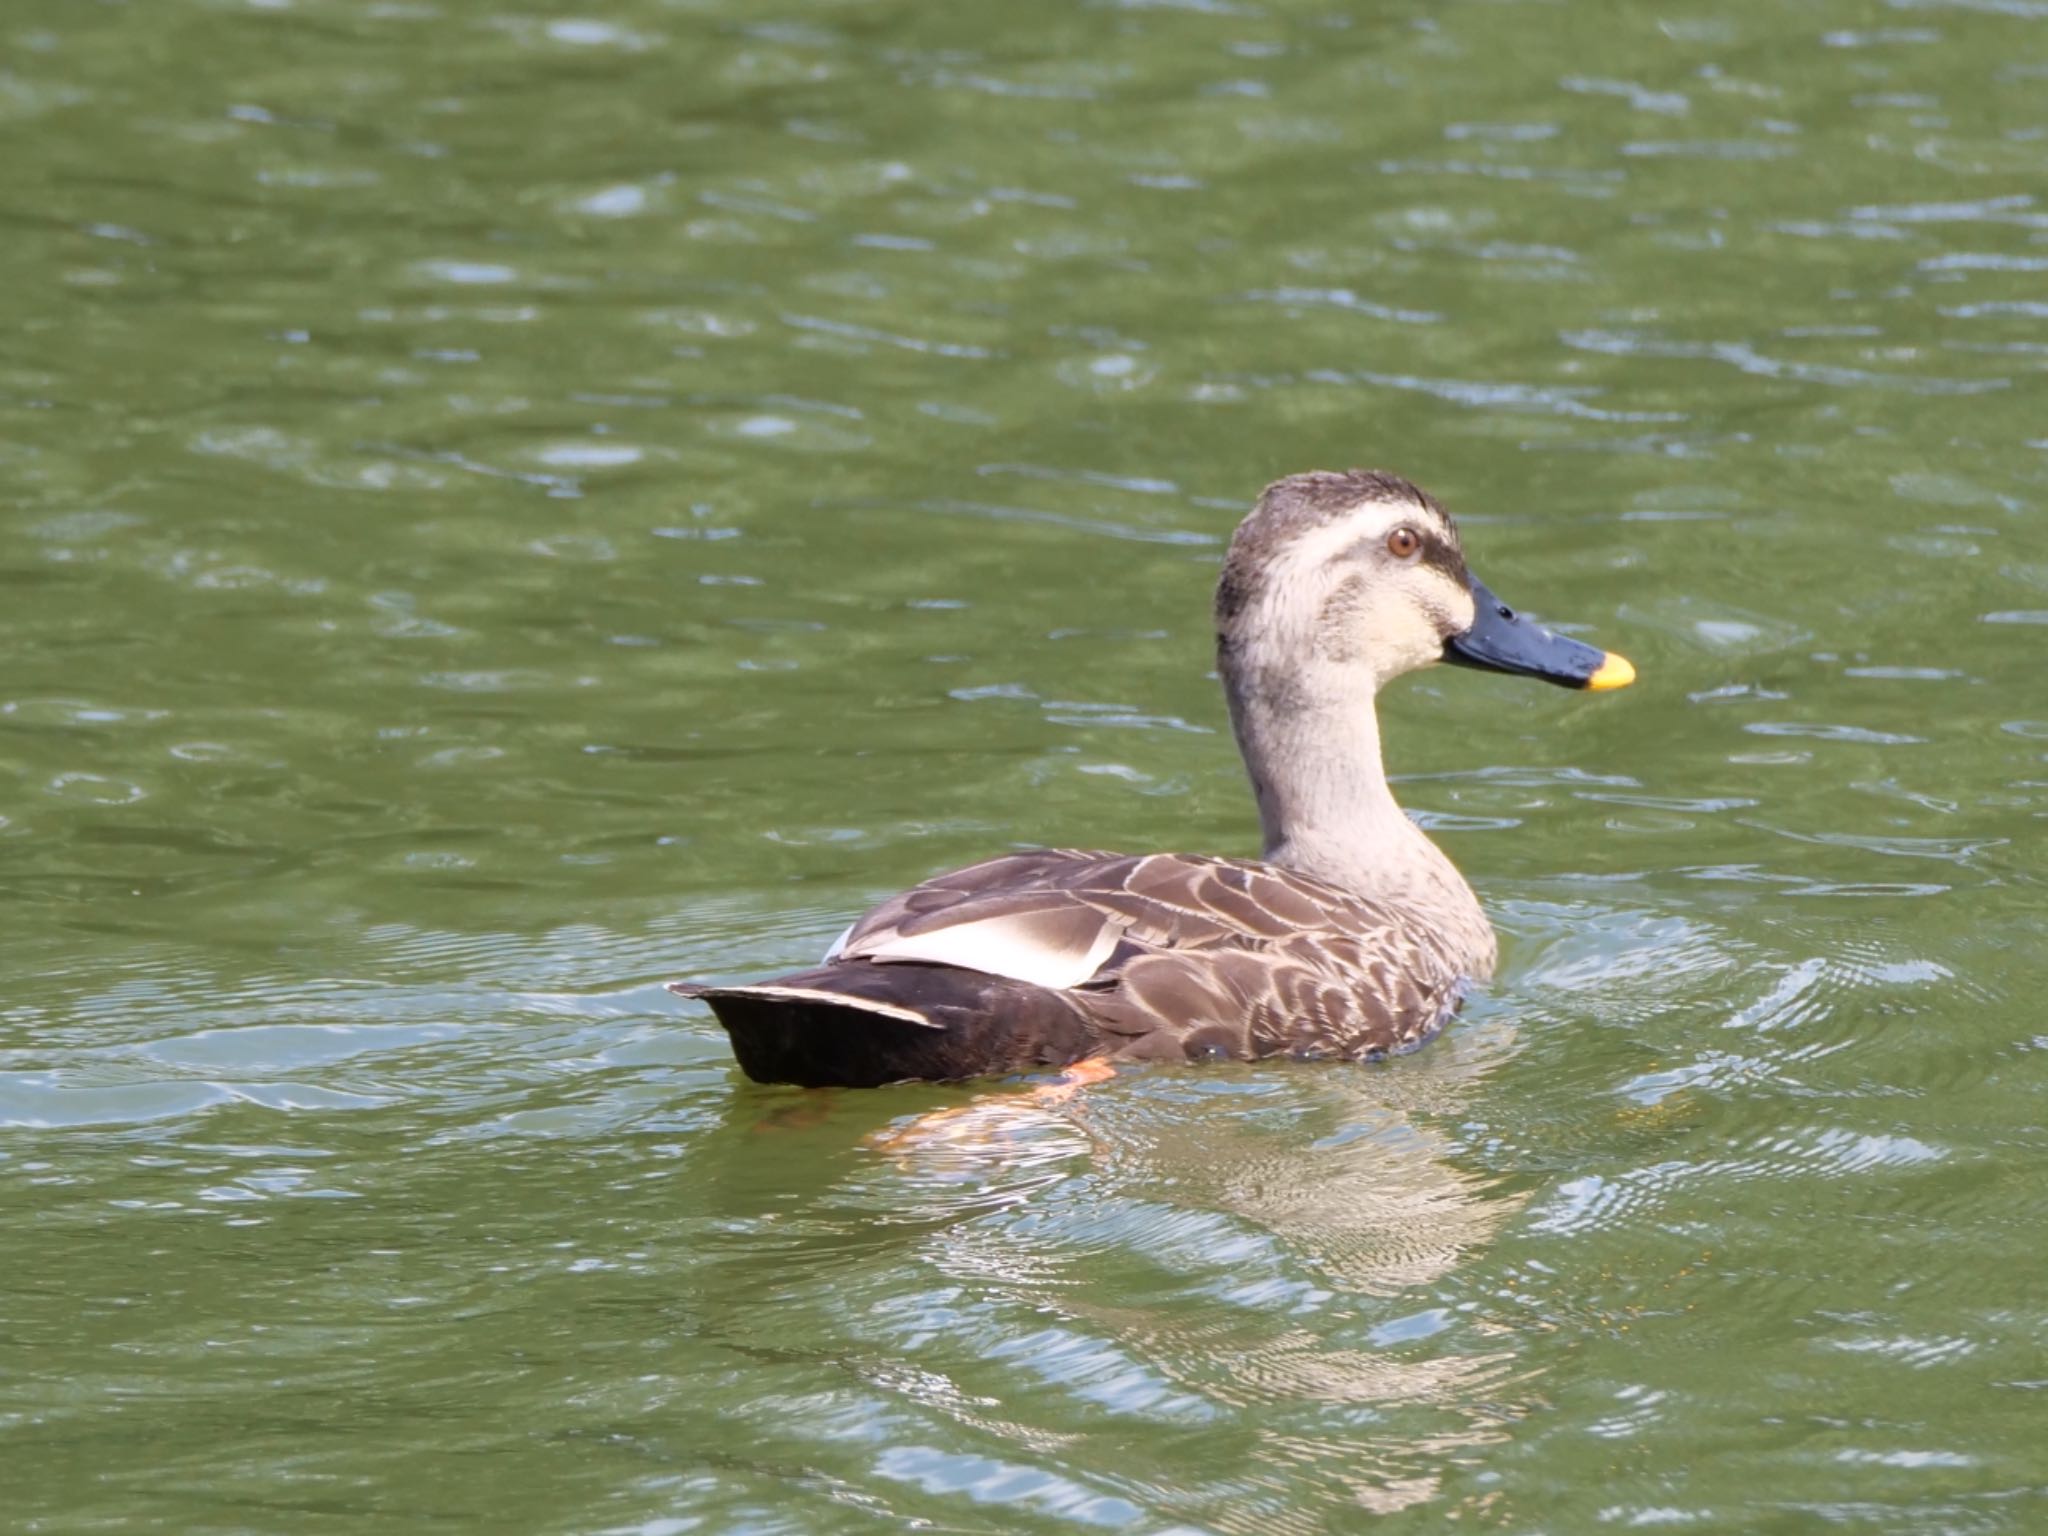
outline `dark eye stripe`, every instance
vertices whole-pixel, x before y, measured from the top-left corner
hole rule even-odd
[[[1419,563],[1433,567],[1453,579],[1462,587],[1468,579],[1465,565],[1461,553],[1447,542],[1435,536],[1424,533]]]
[[[1430,530],[1418,528],[1413,530],[1420,538],[1420,550],[1415,563],[1434,567],[1462,586],[1469,580],[1461,552],[1449,542]],[[1329,565],[1390,554],[1385,541],[1387,534],[1371,538],[1362,539],[1331,558]]]

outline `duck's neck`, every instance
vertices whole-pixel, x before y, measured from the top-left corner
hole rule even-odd
[[[1419,932],[1439,942],[1461,973],[1481,980],[1491,975],[1497,952],[1492,928],[1471,889],[1451,861],[1401,810],[1386,779],[1374,700],[1355,688],[1318,688],[1319,680],[1299,674],[1253,677],[1226,656],[1222,669],[1235,733],[1257,798],[1266,861],[1307,873],[1395,909]]]

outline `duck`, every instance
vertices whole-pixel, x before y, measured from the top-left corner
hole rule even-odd
[[[1636,675],[1626,658],[1548,629],[1502,602],[1468,570],[1459,528],[1437,498],[1388,470],[1291,474],[1267,486],[1231,537],[1213,597],[1217,671],[1261,824],[1261,858],[1041,848],[1010,852],[932,878],[879,904],[852,923],[815,966],[758,982],[670,982],[671,991],[709,1005],[749,1079],[817,1089],[1115,1068],[1118,1063],[1293,1058],[1375,1061],[1425,1045],[1495,971],[1498,941],[1478,898],[1455,864],[1398,805],[1384,770],[1375,696],[1395,678],[1443,662],[1598,692],[1627,686]]]

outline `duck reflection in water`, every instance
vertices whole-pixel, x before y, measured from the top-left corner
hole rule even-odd
[[[918,1260],[960,1290],[950,1313],[974,1320],[976,1353],[997,1355],[1037,1383],[1007,1410],[1020,1438],[1035,1432],[1026,1404],[1045,1392],[1108,1398],[1110,1407],[1178,1421],[1256,1425],[1257,1447],[1238,1445],[1215,1467],[1243,1486],[1202,1493],[1211,1521],[1218,1491],[1244,1510],[1246,1532],[1326,1531],[1329,1509],[1299,1503],[1303,1475],[1326,1484],[1337,1505],[1387,1512],[1443,1497],[1446,1468],[1500,1439],[1533,1403],[1535,1384],[1517,1369],[1519,1333],[1487,1306],[1457,1307],[1458,1272],[1493,1242],[1527,1198],[1464,1165],[1443,1126],[1465,1118],[1474,1088],[1513,1052],[1513,1025],[1485,1011],[1401,1072],[1361,1074],[1338,1065],[1276,1075],[1242,1067],[1195,1074],[1141,1070],[1058,1102],[1019,1093],[972,1103],[949,1134],[896,1137],[850,1183],[877,1206],[952,1213],[914,1242]],[[1158,1488],[1162,1501],[1188,1492],[1182,1477]]]

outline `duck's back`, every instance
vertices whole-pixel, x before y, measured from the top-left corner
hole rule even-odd
[[[872,1024],[876,1051],[945,1060],[950,1070],[935,1075],[926,1064],[910,1076],[960,1076],[1066,1063],[1091,1054],[1128,1059],[1253,1058],[1278,1054],[1366,1059],[1411,1049],[1432,1036],[1456,1009],[1464,981],[1436,936],[1403,913],[1304,874],[1269,864],[1182,854],[1118,855],[1076,849],[1013,853],[936,877],[879,905],[852,926],[819,968],[751,987],[688,989],[717,1006],[751,1075],[804,1082],[804,1070],[766,1057],[801,1048],[815,1031],[832,1031],[831,1055],[840,1061]],[[757,1033],[773,1023],[777,1051],[746,1050],[741,1029]]]

